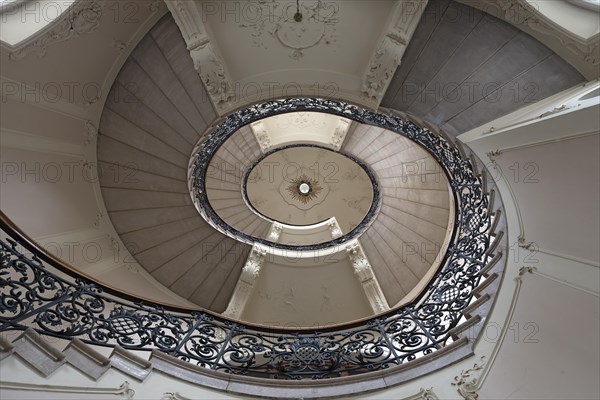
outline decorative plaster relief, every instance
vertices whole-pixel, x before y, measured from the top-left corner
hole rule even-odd
[[[224,315],[234,318],[239,319],[254,289],[254,285],[260,274],[260,270],[264,264],[266,256],[266,250],[254,245],[243,268],[237,284]]]
[[[199,74],[208,92],[215,104],[221,104],[226,102],[233,96],[233,92],[231,82],[226,72],[224,63],[214,50],[211,43],[206,42],[190,50],[190,54],[196,70]]]
[[[455,376],[454,381],[452,385],[457,387],[458,392],[461,397],[466,400],[476,400],[480,397],[477,392],[478,388],[477,389],[478,377],[475,376],[475,372],[483,370],[485,363],[485,357],[482,355],[480,363],[475,363],[473,367],[469,369],[461,371],[460,375]]]
[[[214,104],[217,108],[227,102],[234,95],[232,82],[226,70],[225,65],[219,54],[218,50],[211,44],[206,30],[203,24],[204,18],[195,1],[179,0],[168,0],[166,3],[178,26],[185,40],[196,70],[204,84]]]
[[[118,40],[114,40],[112,43],[112,47],[116,49],[119,54],[123,54],[128,47],[129,47],[129,43],[124,41]]]
[[[329,221],[327,225],[328,225],[330,232],[332,238],[335,239],[342,236],[343,234],[335,218],[333,218],[333,219]]]
[[[277,128],[282,129],[287,129],[291,127],[301,128],[306,129],[321,129],[326,127],[327,123],[324,119],[316,118],[314,113],[308,112],[296,112],[280,115],[276,120],[276,124]]]
[[[275,221],[272,226],[268,234],[267,239],[268,240],[272,242],[276,242],[278,241],[283,228],[283,226]]]
[[[396,5],[393,12],[393,17],[384,30],[385,33],[377,46],[368,66],[363,79],[362,89],[363,96],[375,100],[379,105],[395,72],[400,63],[405,50],[410,41],[427,3],[427,1],[422,1],[415,7],[414,2],[403,0],[399,0]]]
[[[362,90],[363,94],[370,98],[380,101],[400,62],[406,46],[403,42],[398,42],[386,35],[379,44],[371,60],[365,77],[363,80]]]
[[[269,48],[265,41],[265,36],[269,36],[282,46],[292,50],[288,56],[295,60],[302,59],[305,50],[322,44],[329,45],[336,42],[335,26],[338,22],[338,5],[331,3],[326,3],[321,0],[310,2],[300,2],[298,11],[303,15],[300,21],[294,19],[296,8],[292,9],[286,4],[272,0],[259,2],[255,5],[261,9],[256,13],[263,17],[255,21],[241,23],[239,27],[251,29],[254,45],[258,47]]]
[[[390,309],[386,299],[383,293],[371,266],[358,240],[352,240],[346,247],[346,249],[355,273],[357,275],[373,311],[377,313],[388,311]]]
[[[102,222],[103,214],[101,211],[97,211],[95,218],[92,225],[95,229],[99,229]],[[91,164],[90,164],[86,162],[84,165],[88,168],[92,168]]]
[[[433,391],[433,388],[427,389],[421,388],[419,392],[415,395],[405,399],[406,400],[439,400],[439,399],[435,394]]]
[[[86,119],[85,123],[85,127],[86,139],[84,142],[84,146],[88,146],[93,143],[94,143],[98,135],[98,130],[96,126],[94,125],[92,121]]]
[[[105,3],[104,0],[87,0],[85,1],[77,1],[72,8],[66,11],[63,16],[59,17],[59,21],[53,23],[54,27],[37,37],[32,41],[28,41],[24,46],[18,47],[8,55],[10,60],[21,60],[28,54],[32,52],[37,53],[39,57],[43,57],[46,53],[47,48],[51,45],[90,33],[97,29],[101,20]]]
[[[165,393],[164,393],[161,399],[162,400],[192,400],[189,398],[185,397],[181,395],[177,392],[167,392]]]
[[[253,284],[259,276],[260,270],[264,262],[266,254],[265,250],[258,247],[254,246],[248,258],[244,267],[243,267],[240,279],[248,283]]]
[[[251,124],[251,129],[261,149],[262,153],[266,153],[270,148],[272,144],[270,137],[264,123],[259,121]]]
[[[152,0],[148,5],[148,9],[153,13],[159,10],[162,4],[164,4],[164,0]]]
[[[319,181],[307,175],[310,171],[305,172],[304,168],[301,168],[302,174],[289,182],[284,179],[279,186],[279,193],[282,199],[285,203],[298,209],[304,212],[312,209],[325,201],[331,189],[330,185],[326,184],[326,179],[322,179],[320,174],[318,177]],[[299,188],[302,183],[307,183],[311,188],[308,194],[304,195],[301,193]]]
[[[355,240],[348,245],[346,247],[347,252],[350,259],[355,272],[359,277],[360,281],[363,282],[374,278],[374,275],[370,265],[359,243]]]
[[[348,131],[351,124],[350,120],[343,118],[339,118],[337,126],[334,129],[330,141],[331,146],[333,146],[335,150],[339,151],[344,141]]]

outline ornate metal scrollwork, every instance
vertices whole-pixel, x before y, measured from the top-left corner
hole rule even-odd
[[[238,323],[208,312],[186,310],[149,304],[88,280],[57,262],[19,233],[3,215],[0,225],[8,238],[0,241],[0,331],[33,328],[40,333],[69,339],[77,337],[88,343],[107,346],[119,345],[127,349],[157,349],[191,363],[214,370],[273,379],[321,379],[375,371],[406,363],[443,348],[473,297],[473,292],[480,282],[482,269],[490,259],[491,219],[488,213],[488,200],[480,177],[459,150],[442,138],[401,118],[365,110],[337,101],[318,99],[287,99],[258,104],[231,114],[202,144],[195,160],[194,185],[199,202],[205,200],[203,176],[209,156],[239,127],[265,117],[292,111],[321,111],[389,129],[418,143],[433,155],[443,167],[452,188],[456,206],[455,230],[443,263],[425,291],[413,302],[358,324],[339,326],[321,331],[270,329]],[[350,239],[342,236],[327,245],[339,244]],[[203,209],[209,216],[212,210]]]

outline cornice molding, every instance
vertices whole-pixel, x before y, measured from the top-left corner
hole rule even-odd
[[[433,391],[432,389],[425,389],[421,388],[419,392],[414,395],[405,398],[402,400],[440,400]],[[192,400],[192,398],[183,396],[178,392],[165,392],[160,400]]]
[[[109,394],[116,395],[123,399],[128,400],[133,399],[135,392],[127,381],[123,382],[118,388],[107,388],[89,387],[67,386],[43,385],[15,382],[2,381],[0,384],[0,388],[4,389],[28,392],[34,391],[38,392],[61,393],[73,393],[90,395],[91,394]]]

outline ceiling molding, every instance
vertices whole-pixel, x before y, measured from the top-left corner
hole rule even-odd
[[[419,392],[415,394],[408,397],[403,398],[403,400],[437,400],[439,399],[433,391],[432,389],[425,389],[421,388]],[[161,400],[192,400],[192,398],[186,397],[182,395],[178,392],[165,392]]]
[[[133,399],[135,392],[126,381],[118,387],[94,387],[72,386],[41,385],[28,383],[4,381],[0,383],[0,389],[19,391],[20,392],[39,392],[50,393],[73,394],[84,394],[88,396],[92,394],[99,395],[115,395],[127,400]]]

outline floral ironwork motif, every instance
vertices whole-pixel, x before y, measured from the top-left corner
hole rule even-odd
[[[296,331],[247,325],[211,313],[151,304],[91,281],[58,262],[19,233],[2,213],[0,221],[4,239],[0,240],[0,331],[21,330],[31,327],[42,334],[68,339],[78,338],[88,343],[107,346],[119,345],[126,349],[157,349],[180,359],[212,370],[273,379],[320,379],[371,372],[406,363],[441,349],[453,338],[451,330],[459,323],[479,284],[485,267],[492,258],[491,238],[493,233],[488,197],[483,179],[460,150],[440,136],[398,117],[369,111],[338,101],[318,99],[283,99],[255,105],[231,114],[200,145],[194,162],[193,187],[200,211],[210,222],[219,220],[205,200],[204,181],[209,159],[216,149],[241,126],[269,116],[297,110],[328,112],[364,123],[386,128],[415,141],[432,154],[442,166],[451,185],[456,207],[455,229],[444,260],[425,291],[414,301],[361,323],[338,326],[317,331],[300,329]],[[327,243],[335,246],[351,239],[346,235]],[[224,225],[217,225],[219,229],[229,229]]]

